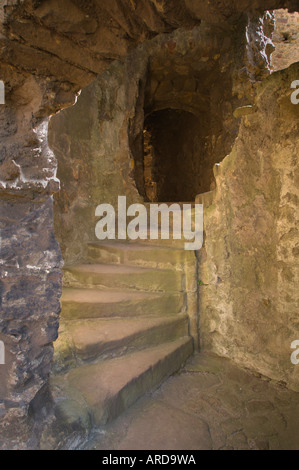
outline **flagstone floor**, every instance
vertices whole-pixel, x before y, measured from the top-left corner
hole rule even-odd
[[[258,450],[299,449],[299,393],[293,392],[280,385],[241,369],[226,359],[197,354],[191,358],[180,372],[166,381],[159,389],[140,400],[111,424],[97,430],[84,448],[102,450],[192,450],[213,449],[244,450],[249,449]]]

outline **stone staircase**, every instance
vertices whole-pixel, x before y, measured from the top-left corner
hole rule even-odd
[[[196,260],[194,252],[184,250],[180,241],[176,246],[172,240],[162,240],[163,246],[150,242],[95,242],[88,245],[86,263],[64,268],[64,285],[62,297],[62,310],[59,337],[55,345],[54,372],[51,381],[52,392],[56,403],[56,413],[66,426],[90,429],[95,426],[102,426],[115,418],[142,396],[158,387],[168,376],[177,372],[198,345]]]

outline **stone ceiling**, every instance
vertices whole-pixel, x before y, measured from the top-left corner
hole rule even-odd
[[[299,10],[299,0],[213,0],[204,2],[200,0],[187,0],[180,2],[175,0],[68,0],[4,0],[4,6],[0,18],[0,74],[13,87],[19,73],[32,74],[72,84],[78,89],[87,85],[114,60],[123,58],[138,44],[160,33],[169,32],[180,27],[191,28],[202,21],[226,25],[236,25],[241,14],[252,11],[261,11],[269,9],[287,8],[291,11]],[[15,76],[13,81],[12,72]]]

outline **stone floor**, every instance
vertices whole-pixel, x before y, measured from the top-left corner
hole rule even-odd
[[[111,424],[102,429],[97,430],[85,448],[101,450],[176,450],[228,449],[243,450],[249,449],[299,450],[299,393],[292,392],[281,385],[255,375],[239,368],[226,359],[201,355],[194,355],[179,373],[169,379],[156,391],[140,400]]]

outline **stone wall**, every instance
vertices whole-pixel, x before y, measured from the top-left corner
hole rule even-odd
[[[280,70],[286,68],[292,64],[299,61],[299,13],[289,13],[287,9],[275,10],[275,28],[272,39],[276,49],[272,55],[271,60],[271,64],[274,70]]]
[[[229,357],[240,364],[273,379],[283,382],[295,390],[299,390],[299,367],[291,364],[291,343],[299,338],[298,307],[298,251],[299,247],[298,226],[299,177],[298,168],[299,142],[298,138],[299,106],[291,103],[291,82],[299,77],[299,65],[295,64],[284,71],[274,73],[258,87],[254,112],[242,118],[240,132],[232,151],[221,164],[215,167],[216,187],[212,203],[205,210],[205,245],[200,254],[200,333],[202,348],[211,350],[221,356]]]
[[[55,197],[55,232],[63,253],[64,262],[69,264],[75,261],[84,259],[87,242],[96,241],[95,228],[97,220],[95,216],[96,207],[100,204],[107,203],[117,207],[118,195],[127,197],[128,204],[141,200],[134,185],[133,178],[133,161],[130,155],[128,131],[128,122],[134,115],[135,105],[138,95],[137,64],[135,69],[128,70],[125,65],[117,62],[88,87],[83,90],[76,105],[55,116],[50,120],[49,131],[49,144],[55,154],[58,161],[58,177],[61,183],[61,190]]]

